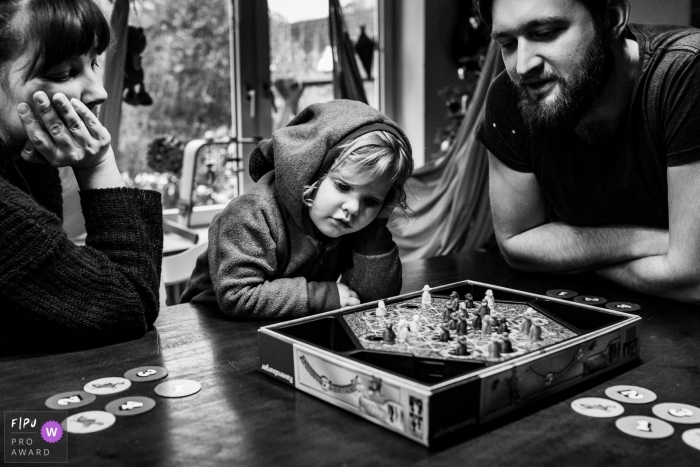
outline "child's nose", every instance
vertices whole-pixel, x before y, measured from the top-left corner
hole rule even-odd
[[[353,197],[348,197],[343,204],[342,209],[346,212],[351,216],[353,216],[357,214],[359,210],[359,201]]]

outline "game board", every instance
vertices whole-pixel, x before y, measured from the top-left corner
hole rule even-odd
[[[472,281],[464,281],[367,304],[260,328],[258,350],[262,372],[296,388],[428,446],[447,435],[477,430],[480,425],[539,399],[639,357],[639,316],[549,296],[539,295]]]
[[[498,358],[489,358],[488,346],[493,337],[492,333],[485,337],[481,330],[468,326],[467,340],[470,354],[465,356],[454,355],[457,334],[452,330],[449,342],[440,342],[439,337],[445,309],[450,301],[450,298],[432,297],[431,305],[422,305],[420,296],[408,300],[389,305],[385,317],[376,317],[376,309],[347,314],[343,316],[354,335],[358,337],[362,347],[366,349],[409,354],[427,358],[484,361],[494,362],[508,360],[576,336],[575,332],[567,328],[525,304],[496,301],[494,315],[505,318],[510,331],[509,336],[514,352],[503,354]],[[417,314],[422,327],[419,332],[409,332],[406,341],[389,344],[384,343],[382,337],[387,321],[397,323],[403,319],[410,323]],[[528,309],[532,310],[532,323],[542,327],[541,341],[531,341],[529,335],[521,332],[524,320],[524,316]],[[476,312],[477,307],[468,308],[470,322]]]

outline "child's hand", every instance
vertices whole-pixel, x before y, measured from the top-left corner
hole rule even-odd
[[[341,308],[358,305],[361,303],[358,297],[356,292],[349,288],[346,284],[340,283],[336,283],[338,290],[340,298],[340,304]]]
[[[19,103],[18,111],[29,139],[21,156],[29,162],[46,163],[55,167],[69,166],[78,169],[90,169],[100,164],[110,157],[110,134],[88,107],[77,99],[68,100],[63,93],[55,93],[50,101],[44,91],[37,91],[33,96],[33,104],[36,110],[26,103]]]

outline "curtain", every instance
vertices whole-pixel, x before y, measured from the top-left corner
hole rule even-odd
[[[365,93],[361,76],[357,64],[354,45],[350,39],[347,31],[347,27],[339,0],[329,0],[329,26],[330,38],[333,60],[333,78],[334,98],[356,100],[364,103],[368,103]]]
[[[105,104],[101,106],[99,119],[109,132],[112,139],[112,147],[116,155],[118,154],[119,142],[119,132],[121,117],[122,94],[124,77],[124,65],[126,58],[126,45],[130,0],[113,0],[114,6],[111,14],[110,23],[112,34],[112,43],[106,53],[103,83],[109,97]]]
[[[390,223],[390,228],[397,244],[403,261],[408,261],[476,249],[485,243],[493,233],[493,225],[490,208],[488,188],[488,163],[487,150],[476,138],[476,132],[483,117],[488,89],[492,81],[503,68],[498,48],[493,41],[489,46],[479,79],[466,114],[446,155],[438,161],[417,169],[407,183],[407,200],[411,211],[409,220],[395,212]]]

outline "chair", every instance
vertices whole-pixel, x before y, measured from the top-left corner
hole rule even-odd
[[[196,245],[181,253],[163,257],[162,266],[161,306],[168,306],[177,304],[187,282],[195,266],[198,257],[207,250],[208,242],[205,241]]]

